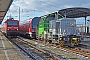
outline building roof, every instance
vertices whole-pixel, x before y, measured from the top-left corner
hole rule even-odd
[[[8,10],[10,6],[13,1],[14,0],[0,0],[0,24],[1,24]]]
[[[57,12],[60,14],[64,17],[69,18],[76,18],[83,17],[90,16],[90,9],[88,8],[76,7],[72,8],[68,8],[60,10]]]

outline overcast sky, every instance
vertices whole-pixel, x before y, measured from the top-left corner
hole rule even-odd
[[[90,8],[90,0],[14,0],[11,6],[10,7],[9,11],[7,13],[5,20],[6,19],[9,17],[6,17],[11,15],[14,19],[19,19],[19,6],[20,8],[20,20],[25,20],[30,18],[37,17],[48,14],[48,13],[55,12],[55,11],[67,8],[76,7],[81,7]],[[88,17],[87,19],[89,19]]]

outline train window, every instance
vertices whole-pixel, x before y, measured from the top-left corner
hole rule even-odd
[[[8,25],[12,25],[12,22],[8,22]]]
[[[18,22],[13,22],[13,25],[17,26],[18,24]]]
[[[36,28],[37,26],[38,25],[33,25],[32,28]]]
[[[13,26],[11,25],[15,26],[18,26],[18,22],[13,22],[9,21],[8,24],[8,26]]]

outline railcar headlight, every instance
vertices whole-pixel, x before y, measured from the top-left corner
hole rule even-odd
[[[9,28],[8,30],[10,30]]]
[[[17,28],[17,30],[18,30],[18,29]]]

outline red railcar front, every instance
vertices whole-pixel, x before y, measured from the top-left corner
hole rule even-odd
[[[20,22],[20,30],[19,31],[20,35],[31,38],[36,38],[37,26],[37,25],[40,20],[40,18],[39,17],[35,17],[35,18],[23,21],[24,22]]]

